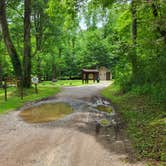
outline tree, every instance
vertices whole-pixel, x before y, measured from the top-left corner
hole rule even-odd
[[[133,76],[133,80],[136,80],[137,76],[138,69],[137,65],[138,67],[137,62],[137,50],[136,52],[137,46],[137,10],[136,6],[137,8],[137,4],[136,0],[132,0],[131,4],[131,8],[132,24],[132,51],[131,55],[132,53],[131,57],[132,67]]]
[[[23,66],[23,73],[24,73],[23,77],[23,81],[24,87],[29,88],[31,85],[31,42],[30,31],[31,25],[30,21],[31,11],[31,0],[24,0],[24,49]]]
[[[2,0],[0,3],[0,21],[1,23],[3,36],[5,43],[6,46],[11,59],[12,63],[17,79],[19,79],[23,80],[23,86],[27,88],[29,88],[31,85],[31,53],[30,36],[30,24],[31,6],[31,1],[29,0],[25,0],[24,3],[24,48],[23,65],[23,69],[21,66],[21,62],[17,51],[11,39],[8,26],[6,14],[6,5],[5,0]]]
[[[3,72],[2,59],[2,55],[0,55],[0,87],[2,87],[2,82]],[[2,37],[0,33],[0,54],[2,51],[2,39],[1,41]]]
[[[47,0],[41,0],[43,1],[37,0],[36,1],[32,1],[32,14],[33,20],[32,29],[34,32],[35,42],[35,46],[34,51],[32,55],[35,58],[36,62],[36,73],[40,81],[41,79],[42,74],[41,71],[42,53],[46,47],[45,43],[47,40],[46,38],[47,34],[45,32],[47,28],[48,28],[50,23],[50,19],[48,15],[47,15],[45,11],[46,11],[48,2]]]
[[[164,18],[164,15],[160,14],[162,15],[159,15],[160,6],[163,5],[161,4],[165,2],[159,2],[156,0],[152,0],[151,4],[153,15],[156,19],[157,23],[156,28],[159,33],[161,36],[162,37],[163,37],[165,44],[166,46],[166,31],[164,27],[164,20],[165,22]]]
[[[17,53],[16,49],[11,39],[8,26],[6,15],[6,7],[5,0],[1,0],[0,3],[0,21],[2,29],[3,38],[9,54],[11,59],[12,63],[15,73],[16,76],[19,80],[22,75],[22,69],[20,61],[19,56]]]

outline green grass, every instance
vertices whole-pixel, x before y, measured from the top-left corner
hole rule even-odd
[[[10,94],[8,96],[8,100],[6,101],[4,101],[4,96],[2,94],[2,89],[0,92],[0,114],[4,113],[11,110],[14,110],[22,106],[27,102],[38,100],[55,94],[60,91],[60,88],[56,87],[45,87],[39,86],[38,90],[39,92],[37,95],[34,91],[34,88],[28,89],[29,90],[24,90],[24,95],[23,100],[20,98],[19,91],[13,88],[11,91],[9,87],[9,90]]]
[[[20,97],[20,92],[15,87],[11,87],[7,89],[8,95],[8,100],[6,101],[4,101],[4,90],[2,89],[0,89],[0,114],[7,112],[11,110],[14,110],[21,107],[22,106],[27,102],[34,101],[54,95],[59,92],[61,87],[64,86],[80,86],[82,85],[82,81],[80,80],[60,80],[56,82],[46,81],[43,82],[38,85],[38,89],[39,93],[37,94],[35,93],[34,86],[33,88],[24,90],[24,96],[23,101]],[[90,84],[94,83],[92,82],[94,81],[89,81]]]
[[[45,81],[40,84],[42,86],[55,86],[55,85],[59,87],[64,86],[79,86],[88,85],[86,84],[82,84],[82,80],[58,80],[57,82]],[[91,80],[90,79],[89,84],[92,84],[94,82]]]
[[[109,87],[108,87],[101,92],[103,96],[111,100],[116,107],[118,112],[121,114],[125,121],[127,125],[128,136],[129,136],[136,150],[137,157],[140,158],[148,158],[153,159],[157,161],[159,165],[163,165],[164,164],[162,163],[166,161],[166,155],[165,151],[166,147],[166,116],[165,105],[160,103],[157,103],[153,101],[147,96],[139,96],[132,92],[131,92],[124,94],[121,92],[120,87],[114,84]]]

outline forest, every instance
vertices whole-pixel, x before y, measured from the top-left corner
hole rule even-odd
[[[136,143],[136,147],[141,155],[145,157],[149,157],[158,160],[165,161],[166,157],[163,146],[157,137],[162,139],[164,134],[160,132],[160,136],[156,135],[156,131],[163,131],[163,124],[165,124],[166,92],[166,0],[58,0],[0,0],[0,87],[2,89],[5,78],[14,78],[21,80],[22,84],[25,89],[30,89],[32,85],[31,78],[37,76],[40,82],[56,80],[76,80],[81,79],[81,69],[97,69],[103,66],[107,68],[112,72],[114,83],[114,88],[119,90],[112,98],[113,90],[108,89],[102,92],[105,97],[110,98],[113,102],[118,103],[124,117],[127,116],[128,123],[131,124],[129,131],[134,133],[132,136]],[[154,107],[152,111],[141,113],[140,117],[136,114],[127,111],[128,107],[124,109],[124,104],[131,101],[114,97],[117,95],[127,95],[139,96],[138,100],[133,101],[146,106],[145,111],[151,104],[146,104],[146,100],[142,103],[142,98],[147,98]],[[149,137],[143,133],[144,127],[141,131],[137,131],[138,126],[144,125],[144,120],[148,119],[150,113],[151,115],[148,122],[152,120],[156,116],[159,121],[155,132],[147,127],[145,131],[156,138],[145,141],[138,139],[139,135],[144,134],[144,137]],[[133,122],[130,118],[134,118],[142,123],[133,126]],[[126,114],[122,111],[126,109]],[[124,103],[120,103],[121,99]]]
[[[23,77],[24,87],[30,87],[30,77],[35,74],[42,80],[52,80],[53,78],[62,79],[73,79],[80,78],[82,68],[96,68],[103,66],[109,68],[113,72],[113,76],[118,84],[126,91],[134,89],[139,92],[145,94],[150,94],[160,101],[165,100],[166,91],[165,87],[166,81],[166,60],[165,56],[166,44],[166,25],[165,16],[166,4],[164,0],[140,1],[132,0],[134,1],[102,0],[83,1],[75,0],[71,1],[67,0],[58,2],[43,0],[29,1],[25,1],[25,13],[24,10],[24,2],[20,0],[2,0],[0,8],[1,24],[0,49],[1,54],[0,61],[0,83],[3,77]]]

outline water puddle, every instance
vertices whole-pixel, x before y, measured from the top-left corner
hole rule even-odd
[[[111,106],[99,105],[95,108],[97,109],[104,112],[111,113],[113,112],[111,111],[113,111]]]
[[[23,120],[29,123],[37,123],[53,121],[64,117],[67,115],[72,113],[73,112],[73,108],[69,105],[65,103],[61,102],[57,103],[52,103],[42,104],[38,106],[27,109],[20,112],[19,116],[22,117]]]
[[[96,124],[96,133],[99,133],[101,127],[105,127],[107,128],[112,126],[116,126],[117,125],[116,118],[116,113],[114,108],[110,103],[110,102],[103,99],[99,97],[96,97],[96,99],[92,105],[91,105],[93,110],[93,108],[94,108],[96,112],[96,117],[94,117]]]

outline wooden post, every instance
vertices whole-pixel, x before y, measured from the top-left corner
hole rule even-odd
[[[31,80],[35,87],[35,93],[38,94],[38,92],[37,85],[39,81],[37,77],[33,77]]]
[[[88,73],[87,78],[87,83],[89,83],[89,74],[91,73]]]
[[[95,83],[95,75],[97,74],[93,73],[93,83]]]
[[[20,78],[20,94],[22,101],[23,99],[23,80],[21,76]]]
[[[84,72],[82,70],[82,84],[84,84]]]
[[[85,83],[88,84],[88,73],[86,73],[86,79]]]
[[[4,89],[5,97],[5,101],[7,101],[7,83],[5,78],[4,81]]]
[[[101,127],[99,123],[97,121],[96,123],[96,134],[97,136],[100,132],[100,127]]]
[[[35,84],[35,93],[38,94],[37,84]]]

